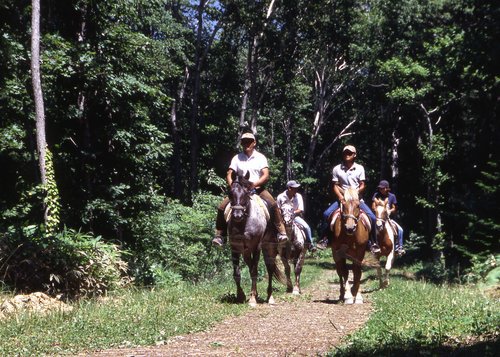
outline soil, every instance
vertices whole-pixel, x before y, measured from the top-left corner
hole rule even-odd
[[[344,336],[352,333],[366,322],[372,310],[372,305],[364,292],[365,304],[345,305],[338,302],[339,292],[338,284],[333,284],[334,270],[328,270],[312,285],[302,291],[302,296],[289,295],[276,297],[276,304],[259,303],[257,307],[238,317],[232,317],[214,326],[207,331],[174,337],[161,346],[144,347],[129,349],[114,349],[84,354],[88,356],[237,356],[313,356],[325,354],[339,344]]]

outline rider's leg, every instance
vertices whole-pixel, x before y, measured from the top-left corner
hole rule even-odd
[[[278,233],[277,236],[278,243],[286,242],[288,239],[282,217],[281,212],[276,202],[271,194],[267,190],[263,190],[259,195],[261,198],[267,202],[272,217],[271,218],[276,229]]]
[[[304,229],[307,241],[312,245],[313,243],[311,228],[303,218],[299,216],[296,216],[294,220],[300,225],[305,228]]]
[[[398,235],[398,243],[396,248],[396,252],[398,255],[402,255],[405,254],[405,251],[403,247],[403,232],[404,234],[402,227],[396,222],[392,220],[391,220],[396,226],[397,227]]]
[[[320,249],[324,249],[327,247],[328,243],[328,226],[329,224],[328,219],[332,213],[338,209],[340,204],[336,201],[330,205],[323,213],[323,218],[320,229],[320,236],[319,234],[320,239],[318,242],[317,247]]]
[[[218,208],[217,212],[216,225],[215,237],[213,238],[212,243],[215,246],[222,246],[224,243],[224,238],[227,234],[227,223],[224,216],[225,209],[229,202],[229,198],[227,196],[221,203]]]
[[[376,253],[380,252],[380,249],[377,243],[376,234],[376,217],[369,207],[366,204],[363,200],[360,200],[360,208],[367,214],[370,219],[371,223],[371,228],[369,236],[370,236],[370,249],[372,253]]]

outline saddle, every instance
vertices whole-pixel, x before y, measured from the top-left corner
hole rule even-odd
[[[263,212],[266,219],[266,222],[269,222],[270,218],[269,208],[268,207],[266,203],[259,195],[255,194],[253,194],[250,199],[256,202],[258,207],[260,207]],[[226,207],[224,213],[224,217],[227,223],[228,222],[229,222],[231,216],[232,210],[231,203],[229,202]]]
[[[370,233],[371,230],[371,223],[369,218],[367,214],[362,210],[360,210],[360,214],[359,219],[365,227]],[[332,231],[333,229],[336,221],[339,217],[341,213],[341,211],[339,207],[338,209],[333,212],[328,219],[330,220],[330,227]]]

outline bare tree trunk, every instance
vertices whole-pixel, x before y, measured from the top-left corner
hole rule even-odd
[[[39,157],[39,165],[41,181],[44,186],[47,182],[46,169],[46,146],[47,148],[44,110],[43,93],[42,94],[40,67],[40,0],[32,0],[32,26],[31,49],[31,60],[32,82],[35,106],[36,124],[37,150]]]
[[[259,114],[259,110],[262,104],[263,95],[267,86],[270,82],[270,78],[263,80],[264,85],[260,89],[260,95],[258,95],[258,77],[260,73],[259,66],[259,60],[258,56],[260,43],[264,35],[264,31],[274,10],[275,0],[271,0],[266,12],[266,17],[264,21],[260,32],[256,33],[248,45],[247,62],[245,72],[245,76],[242,101],[240,112],[240,135],[242,128],[248,125],[246,119],[249,103],[251,108],[250,127],[253,133],[257,134],[257,123]]]
[[[184,78],[172,104],[171,111],[172,137],[173,139],[173,153],[172,158],[174,181],[173,194],[179,198],[183,198],[183,191],[181,167],[181,129],[178,122],[177,113],[182,108],[185,92],[189,78],[190,73],[188,68],[186,66]]]

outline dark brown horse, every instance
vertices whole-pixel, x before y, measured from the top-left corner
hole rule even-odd
[[[300,277],[304,261],[305,255],[307,251],[307,246],[305,243],[305,233],[297,224],[294,220],[295,217],[293,204],[285,203],[281,206],[281,211],[286,231],[289,239],[286,244],[279,246],[279,253],[284,266],[287,283],[287,292],[291,292],[295,295],[301,294],[300,281]],[[292,284],[291,277],[291,272],[290,261],[294,265],[295,284]]]
[[[360,211],[358,193],[357,189],[353,188],[347,188],[344,193],[345,204],[341,205],[340,217],[331,223],[331,228],[333,232],[332,249],[333,257],[340,282],[340,300],[344,300],[345,304],[359,303],[363,303],[363,299],[360,292],[361,270],[361,266],[365,253],[369,235],[369,230],[365,224],[359,221],[369,222],[368,216]],[[346,262],[346,258],[352,261],[353,283],[351,288],[348,279],[348,268]]]
[[[377,240],[381,251],[375,255],[376,258],[379,262],[377,269],[377,273],[379,280],[380,288],[386,288],[389,284],[389,274],[393,264],[395,256],[394,247],[395,230],[389,217],[389,212],[388,199],[382,200],[375,197],[375,206],[374,204],[376,219]],[[386,257],[384,276],[382,277],[382,271],[380,260],[382,256]]]
[[[249,191],[248,173],[243,177],[234,175],[229,194],[230,204],[230,212],[228,224],[228,235],[232,252],[233,274],[237,289],[237,299],[240,303],[245,301],[246,297],[241,287],[240,256],[242,256],[249,269],[252,283],[249,301],[249,306],[257,306],[257,284],[259,259],[262,249],[268,274],[267,302],[274,305],[274,299],[272,295],[272,283],[273,277],[284,283],[284,275],[278,268],[276,264],[277,248],[275,227],[271,224],[267,225],[266,208],[259,196]]]

